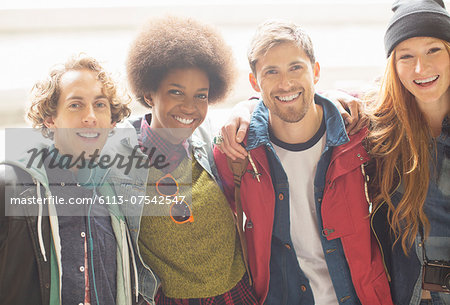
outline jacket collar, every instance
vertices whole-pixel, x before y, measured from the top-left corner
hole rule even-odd
[[[260,99],[252,115],[249,127],[248,135],[247,140],[247,150],[251,150],[270,142],[269,135],[269,112],[262,99]]]
[[[326,146],[338,146],[347,143],[349,139],[345,130],[345,126],[342,117],[334,104],[327,99],[315,93],[314,99],[315,103],[321,105],[323,109],[323,114],[326,126]],[[270,143],[269,132],[269,113],[268,109],[263,102],[261,98],[253,113],[249,128],[247,143],[247,150],[251,150],[263,145]]]

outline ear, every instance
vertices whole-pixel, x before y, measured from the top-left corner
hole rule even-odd
[[[148,106],[152,107],[154,106],[153,99],[152,97],[153,93],[148,93],[148,94],[144,96],[144,100]]]
[[[52,116],[48,116],[50,117],[45,118],[43,123],[46,127],[50,129],[55,128],[54,118]]]
[[[256,92],[261,92],[261,90],[257,82],[256,76],[252,73],[249,73],[249,80],[252,87]]]
[[[318,80],[319,82],[320,74],[320,66],[318,62],[316,62],[314,66],[314,72],[313,70],[314,76],[314,84],[317,84]]]

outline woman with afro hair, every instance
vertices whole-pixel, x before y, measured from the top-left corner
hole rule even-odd
[[[128,137],[114,152],[147,160],[151,166],[140,166],[136,163],[129,173],[116,174],[116,193],[121,194],[142,194],[146,204],[130,204],[125,207],[132,240],[138,264],[138,292],[151,304],[256,304],[243,256],[242,248],[230,206],[220,187],[212,152],[212,132],[209,120],[205,120],[209,104],[222,101],[228,94],[235,79],[235,65],[231,50],[222,37],[213,27],[188,18],[167,17],[159,19],[154,19],[145,25],[132,44],[128,55],[127,66],[129,84],[133,94],[145,107],[152,108],[150,112],[132,123],[136,131],[136,138]]]

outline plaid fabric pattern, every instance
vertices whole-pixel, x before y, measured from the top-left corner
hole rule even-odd
[[[159,289],[155,297],[155,301],[156,305],[254,305],[258,304],[258,303],[254,294],[253,288],[249,286],[249,281],[246,273],[241,280],[232,289],[225,293],[221,295],[213,297],[194,299],[178,299],[166,297],[163,293],[161,289]]]
[[[138,139],[139,144],[141,149],[144,153],[148,155],[153,147],[157,148],[157,155],[162,155],[166,157],[166,162],[170,165],[162,169],[165,173],[172,172],[181,162],[186,156],[190,156],[188,149],[187,139],[180,144],[173,144],[162,138],[159,134],[152,130],[148,122],[150,118],[148,113],[143,119],[141,123],[141,133]]]

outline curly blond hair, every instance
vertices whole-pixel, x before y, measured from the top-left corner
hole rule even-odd
[[[128,80],[131,90],[136,97],[144,106],[149,107],[143,98],[148,93],[157,90],[161,82],[171,70],[177,69],[190,68],[194,67],[204,71],[208,76],[210,84],[208,97],[210,104],[224,99],[231,89],[236,75],[235,63],[231,49],[225,42],[221,34],[210,25],[202,23],[190,18],[168,16],[163,18],[153,19],[145,25],[135,39],[130,48],[127,63]]]
[[[120,92],[118,88],[118,84],[113,80],[111,75],[107,72],[104,69],[96,59],[85,54],[79,54],[68,59],[65,63],[54,66],[50,71],[46,79],[38,81],[31,90],[30,99],[31,105],[27,112],[27,117],[31,122],[33,127],[41,129],[42,134],[46,137],[52,138],[52,132],[46,127],[44,123],[46,119],[57,115],[57,105],[61,93],[60,82],[61,78],[66,72],[74,70],[81,70],[85,69],[97,73],[97,78],[103,85],[103,90],[110,103],[111,113],[111,123],[117,123],[129,116],[131,111],[128,105],[131,100],[128,94]]]

